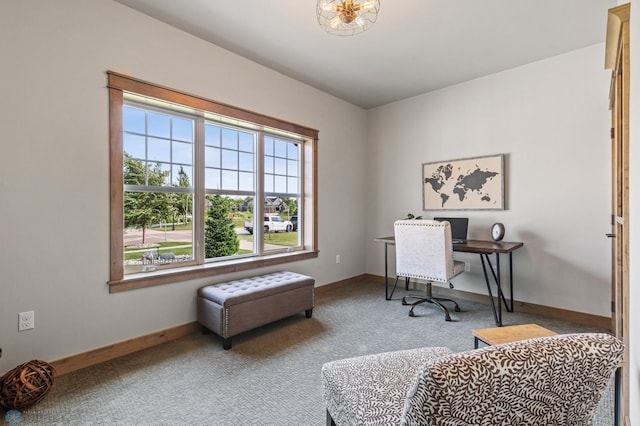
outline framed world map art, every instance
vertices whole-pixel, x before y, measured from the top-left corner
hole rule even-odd
[[[504,154],[426,163],[422,164],[423,178],[423,210],[504,210]]]

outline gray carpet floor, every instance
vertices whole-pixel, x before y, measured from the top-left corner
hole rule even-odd
[[[495,326],[490,306],[461,300],[462,313],[451,312],[453,321],[446,322],[440,310],[428,305],[416,308],[416,317],[408,317],[408,306],[401,306],[400,299],[406,292],[397,289],[392,301],[384,301],[384,289],[380,283],[363,281],[355,284],[318,291],[312,319],[305,319],[304,312],[233,338],[232,350],[224,351],[218,336],[195,334],[152,348],[58,377],[48,395],[36,405],[21,412],[20,425],[212,425],[235,426],[259,425],[296,426],[325,425],[325,410],[321,393],[320,370],[323,363],[336,359],[380,352],[428,346],[445,346],[457,351],[473,350],[472,329]],[[559,333],[604,331],[577,324],[517,312],[504,314],[504,325],[536,323]],[[613,425],[613,394],[611,385],[598,410],[596,425]],[[6,413],[0,410],[2,423]]]

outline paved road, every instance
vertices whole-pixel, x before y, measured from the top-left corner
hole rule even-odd
[[[167,241],[182,242],[191,242],[192,238],[191,231],[187,230],[182,230],[170,231],[169,227],[165,233],[164,229],[160,230],[155,228],[153,229],[147,229],[145,233],[145,244],[155,244]],[[136,230],[134,231],[127,231],[124,236],[124,246],[142,245],[142,230]],[[253,250],[253,242],[251,241],[240,240],[240,249]],[[243,228],[235,228],[236,233],[239,235],[251,235]],[[280,248],[283,246],[271,245],[267,244],[266,249]]]
[[[170,231],[168,228],[165,234],[164,228],[160,230],[156,228],[146,230],[145,235],[145,244],[155,244],[167,241],[180,242],[191,242],[192,238],[191,231],[182,231],[184,230]],[[138,230],[132,230],[125,233],[124,238],[124,242],[125,246],[142,245],[142,231]],[[246,250],[253,251],[253,241],[239,240],[240,248]],[[236,233],[240,236],[246,236],[251,235],[243,228],[235,228]],[[265,244],[265,249],[283,249],[283,245]],[[140,259],[135,259],[126,261],[127,264],[132,265],[141,263]],[[149,249],[142,248],[138,250],[141,253]],[[171,248],[166,247],[161,250],[165,252]]]
[[[160,230],[156,228],[152,229],[147,229],[145,233],[145,244],[154,244],[167,241],[190,242],[192,238],[191,231],[187,230],[181,230],[171,231],[169,227],[165,233],[164,229]],[[127,246],[142,244],[142,230],[136,230],[134,231],[127,231],[124,236],[124,245]],[[244,228],[235,228],[236,233],[239,235],[250,235]]]
[[[184,230],[176,231],[167,230],[166,234],[164,230],[153,229],[147,229],[145,233],[145,244],[154,244],[167,241],[191,242],[191,231]],[[142,231],[137,230],[135,231],[127,231],[124,236],[124,245],[129,246],[142,244]]]

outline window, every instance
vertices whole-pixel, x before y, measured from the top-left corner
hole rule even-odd
[[[111,264],[110,291],[114,292],[317,257],[316,179],[318,131],[196,97],[109,72],[110,109],[111,215]]]
[[[124,219],[123,252],[125,273],[156,270],[159,266],[168,267],[193,260],[193,164],[195,119],[175,114],[168,110],[140,106],[134,103],[126,103],[123,107],[123,167],[124,195],[123,199]]]

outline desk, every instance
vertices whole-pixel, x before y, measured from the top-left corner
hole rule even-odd
[[[471,330],[474,337],[474,348],[478,349],[480,340],[488,345],[496,345],[534,338],[554,336],[558,334],[536,324],[525,324],[502,327],[479,329]]]
[[[497,326],[502,326],[502,303],[504,303],[505,307],[508,312],[513,312],[513,268],[512,255],[515,250],[523,246],[523,242],[502,242],[479,240],[469,240],[463,244],[453,244],[453,251],[458,252],[476,253],[480,255],[483,271],[494,316],[495,321]],[[509,283],[510,295],[508,304],[502,289],[500,270],[500,254],[509,254]],[[395,236],[375,238],[375,242],[383,243],[385,247],[385,299],[390,301],[395,287],[389,295],[388,288],[388,245],[395,245]],[[490,271],[497,288],[498,304],[496,305],[494,300],[488,271]],[[495,254],[495,265],[491,262],[490,254]]]

